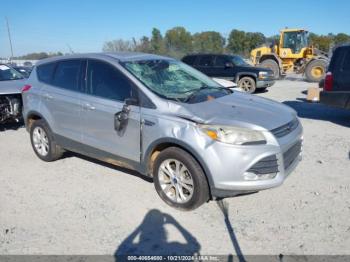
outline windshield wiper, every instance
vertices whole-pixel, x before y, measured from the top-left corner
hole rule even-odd
[[[201,88],[194,90],[193,91],[189,96],[184,99],[184,101],[185,103],[189,101],[194,97],[200,92],[204,90],[211,89],[224,90],[229,92],[233,92],[227,88],[223,87],[214,87],[206,86],[202,86]],[[191,91],[190,89],[189,91]]]

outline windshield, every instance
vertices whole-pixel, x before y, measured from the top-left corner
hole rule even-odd
[[[308,46],[308,33],[305,31],[300,31],[296,32],[285,32],[284,35],[283,44],[283,48],[290,48],[293,52],[294,53],[298,53],[302,50],[301,49]]]
[[[248,63],[244,61],[244,59],[239,56],[233,56],[232,59],[232,63],[233,61],[234,65],[239,66],[246,66],[250,65]]]
[[[20,73],[13,69],[5,65],[0,65],[0,81],[4,81],[15,80],[22,79],[24,78]]]
[[[186,102],[190,99],[194,101],[199,102],[194,97],[206,95],[201,100],[205,100],[209,94],[213,99],[230,93],[228,89],[227,90],[203,74],[189,66],[181,62],[174,60],[164,60],[147,60],[124,62],[122,65],[137,78],[148,87],[151,91],[164,98]]]

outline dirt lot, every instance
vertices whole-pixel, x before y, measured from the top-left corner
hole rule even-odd
[[[151,182],[143,179],[134,173],[99,163],[83,157],[71,154],[62,160],[52,163],[44,163],[35,156],[31,148],[28,135],[24,129],[1,131],[0,137],[0,254],[122,254],[126,253],[167,254],[171,252],[187,254],[196,252],[202,254],[274,254],[350,254],[350,112],[330,108],[317,104],[305,102],[305,89],[316,84],[306,83],[296,78],[291,78],[279,82],[265,93],[258,94],[284,103],[297,110],[304,127],[304,158],[296,170],[281,187],[242,197],[226,199],[224,203],[229,207],[227,221],[216,202],[211,202],[192,212],[185,213],[173,209],[164,204],[157,195]]]

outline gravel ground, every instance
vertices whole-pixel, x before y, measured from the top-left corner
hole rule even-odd
[[[0,131],[0,254],[123,254],[127,253],[166,254],[173,252],[183,254],[196,253],[205,254],[238,254],[246,255],[259,254],[350,254],[350,118],[350,112],[331,108],[318,104],[305,102],[307,88],[317,85],[306,83],[294,77],[278,82],[266,92],[258,95],[281,101],[297,110],[304,128],[304,158],[295,171],[281,187],[245,196],[226,199],[222,202],[209,202],[193,212],[183,212],[172,209],[162,202],[155,192],[153,184],[133,172],[114,167],[73,154],[67,155],[64,159],[51,163],[42,162],[34,154],[30,146],[29,137],[24,128]],[[224,204],[228,210],[226,219],[218,204]]]

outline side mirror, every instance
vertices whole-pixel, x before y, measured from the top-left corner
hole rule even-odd
[[[225,64],[225,68],[233,68],[234,66],[232,62],[226,62]]]
[[[122,109],[121,111],[115,114],[114,121],[114,126],[116,131],[119,132],[123,130],[126,126],[128,122],[130,109],[130,105],[137,105],[138,103],[139,102],[135,99],[133,98],[129,98],[127,99],[126,99]]]
[[[136,106],[140,104],[139,103],[137,99],[135,98],[127,98],[126,100],[125,98],[125,103],[124,107],[125,105],[129,106],[132,105]]]

